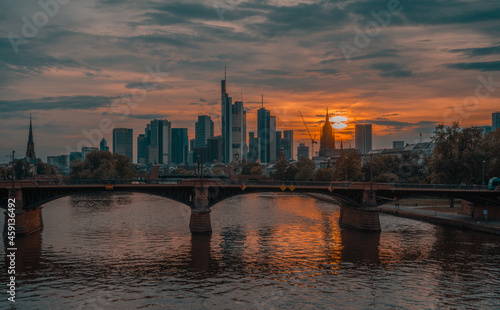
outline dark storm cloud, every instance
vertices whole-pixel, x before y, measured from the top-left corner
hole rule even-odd
[[[498,46],[484,47],[471,48],[461,49],[453,49],[449,51],[452,53],[461,53],[464,55],[471,57],[485,56],[494,55],[500,55],[500,45],[496,45]]]
[[[334,69],[310,69],[305,71],[311,73],[316,73],[323,76],[334,75],[338,73],[338,70]]]
[[[62,96],[58,97],[46,97],[35,99],[13,100],[0,100],[0,110],[4,112],[26,111],[39,110],[50,110],[59,109],[63,110],[70,109],[79,109],[90,110],[106,106],[112,103],[111,102],[120,97],[90,96]]]
[[[492,61],[488,62],[478,62],[464,63],[460,63],[446,64],[446,67],[451,69],[464,70],[468,70],[489,71],[500,71],[500,61]]]
[[[390,20],[387,26],[414,25],[414,24],[423,25],[463,24],[469,24],[478,22],[497,21],[500,14],[500,9],[497,2],[493,1],[487,2],[451,0],[421,0],[417,1],[403,0],[399,0],[401,12],[391,15]],[[382,10],[387,10],[389,1],[384,0],[354,1],[345,6],[345,10],[359,16],[359,23],[363,24],[374,19],[371,13],[372,10],[378,13]]]
[[[385,77],[390,77],[394,78],[409,77],[413,76],[413,74],[411,70],[406,70],[401,66],[397,64],[393,63],[376,63],[371,65],[371,68],[377,70],[381,71],[378,76]]]
[[[260,6],[255,4],[250,6],[263,9],[262,15],[267,19],[264,21],[248,25],[248,28],[266,37],[274,37],[287,34],[308,33],[312,33],[316,31],[325,31],[340,28],[349,21],[348,14],[334,5],[323,1],[319,3],[300,3],[295,6]]]
[[[124,86],[128,89],[139,89],[143,90],[144,89],[148,91],[161,90],[171,89],[175,87],[165,83],[155,83],[135,82],[131,82],[127,84]]]
[[[258,72],[265,75],[288,75],[292,74],[292,72],[284,70],[266,69],[259,69]]]
[[[127,114],[119,113],[103,112],[102,115],[109,116],[116,116],[122,118],[142,119],[148,120],[157,119],[165,119],[169,117],[169,115],[165,114]]]
[[[438,123],[431,121],[421,121],[416,123],[406,122],[391,120],[384,118],[374,118],[376,119],[358,121],[360,122],[358,123],[365,123],[392,127],[397,129],[408,128],[408,127],[415,128],[413,127],[424,128],[433,127]]]

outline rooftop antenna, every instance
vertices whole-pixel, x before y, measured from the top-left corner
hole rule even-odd
[[[241,100],[243,103],[243,96],[241,91]]]
[[[262,108],[264,108],[264,105],[263,107],[264,102],[263,95],[262,96]]]
[[[422,143],[422,133],[420,133],[420,143]]]
[[[226,79],[226,68],[227,68],[225,65],[224,79],[225,81]]]

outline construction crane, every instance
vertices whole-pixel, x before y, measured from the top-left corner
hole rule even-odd
[[[314,144],[317,144],[317,141],[315,141],[309,130],[304,118],[300,110],[299,111],[299,112],[301,116],[308,133],[311,140],[312,153],[313,157],[315,155],[314,150]]]

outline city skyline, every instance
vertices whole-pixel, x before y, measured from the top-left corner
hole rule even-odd
[[[485,2],[468,3],[459,1],[447,3],[397,1],[391,12],[388,1],[370,2],[354,1],[345,3],[281,1],[251,3],[246,1],[236,2],[221,15],[211,4],[174,1],[168,4],[96,1],[83,3],[71,2],[59,5],[57,13],[51,15],[46,25],[35,27],[32,20],[35,13],[45,11],[36,3],[20,2],[4,4],[1,23],[4,32],[0,38],[3,74],[0,82],[2,117],[0,142],[5,153],[24,150],[25,120],[31,112],[37,132],[35,139],[39,156],[66,153],[66,146],[76,150],[78,141],[87,138],[83,132],[98,129],[100,120],[107,119],[117,128],[126,127],[141,133],[145,123],[154,118],[175,121],[174,127],[188,128],[190,139],[194,137],[194,120],[198,114],[210,115],[214,121],[216,136],[220,130],[216,116],[220,113],[220,81],[227,65],[228,92],[238,101],[242,93],[247,113],[248,132],[255,131],[261,94],[266,96],[266,108],[277,117],[278,130],[294,129],[296,143],[309,143],[309,138],[298,114],[300,108],[313,133],[319,134],[325,108],[329,108],[333,116],[347,116],[347,128],[336,131],[337,142],[343,141],[345,148],[353,144],[355,123],[373,123],[373,148],[390,147],[393,140],[418,141],[420,132],[427,140],[436,124],[460,119],[462,125],[490,125],[490,112],[497,110],[499,64],[496,58],[499,53],[495,12],[499,10],[498,4]],[[26,19],[35,29],[33,36],[24,36]],[[418,13],[429,11],[436,13],[431,15]],[[103,135],[110,141],[111,132]],[[451,4],[456,10],[448,10]]]

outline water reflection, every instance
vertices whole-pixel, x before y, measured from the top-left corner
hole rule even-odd
[[[177,210],[182,206],[168,200],[149,195],[104,193],[100,195],[80,195],[54,201],[44,207],[45,230],[18,239],[18,270],[20,278],[19,293],[27,308],[37,308],[41,300],[47,300],[54,309],[74,308],[97,295],[101,291],[111,292],[109,308],[259,308],[375,308],[378,304],[386,308],[498,308],[500,301],[500,237],[464,231],[389,216],[381,215],[382,233],[370,233],[340,228],[338,224],[339,207],[298,195],[252,195],[234,198],[217,205],[212,212],[214,233],[210,236],[189,234],[188,224]],[[6,267],[5,252],[1,264]],[[5,271],[0,277],[4,281]]]
[[[343,228],[340,233],[341,237],[342,250],[341,251],[342,262],[353,263],[358,263],[379,265],[380,263],[379,252],[381,233],[360,231],[347,228]]]

